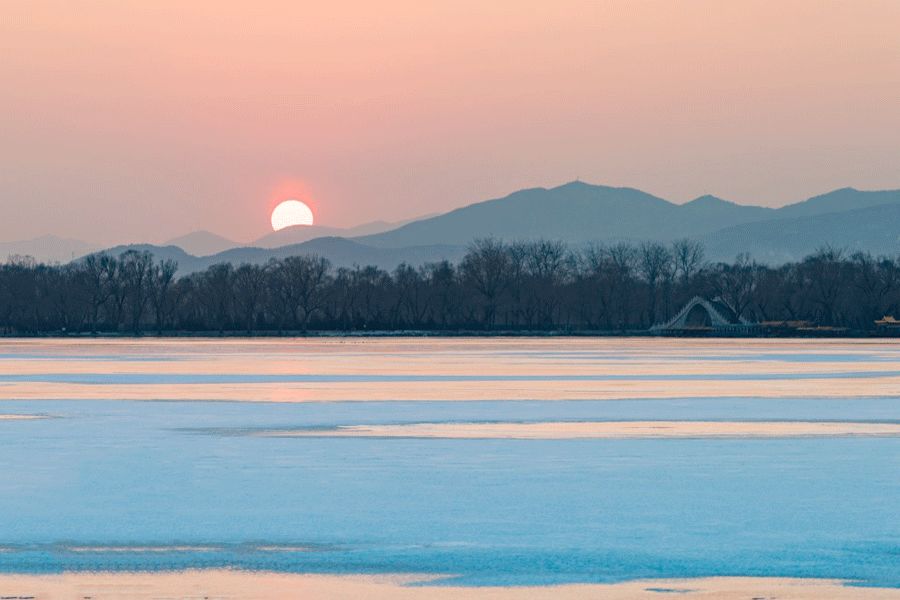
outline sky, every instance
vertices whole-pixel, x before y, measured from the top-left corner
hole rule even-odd
[[[550,187],[574,180],[638,188],[679,203],[709,193],[737,202],[778,206],[844,186],[866,189],[900,188],[900,1],[828,1],[491,1],[275,2],[80,0],[7,0],[0,23],[0,241],[52,234],[98,243],[157,242],[203,228],[243,242],[269,231],[269,214],[276,202],[293,196],[309,203],[321,225],[348,226],[375,220],[391,221],[447,210],[528,187]]]

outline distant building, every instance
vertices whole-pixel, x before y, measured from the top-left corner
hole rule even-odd
[[[874,322],[878,330],[888,330],[894,332],[900,332],[900,322],[896,318],[891,315],[886,315],[879,319]]]
[[[758,330],[758,325],[736,314],[725,304],[719,300],[709,300],[695,295],[669,322],[654,325],[649,331],[657,334],[702,333],[751,334]]]

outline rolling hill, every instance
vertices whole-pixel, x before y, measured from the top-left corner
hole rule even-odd
[[[826,245],[852,252],[866,251],[876,255],[897,255],[900,250],[900,201],[851,210],[818,214],[812,216],[780,219],[752,223],[726,228],[700,238],[706,249],[707,257],[714,260],[733,260],[738,253],[746,252],[759,262],[777,264],[801,259]]]
[[[237,243],[224,237],[205,230],[200,230],[172,239],[165,243],[166,246],[177,246],[189,253],[198,256],[205,256],[215,254],[240,245]]]
[[[348,228],[327,227],[318,225],[308,226],[294,226],[270,233],[252,242],[249,246],[265,248],[276,248],[288,245],[297,244],[323,237],[336,237],[351,238],[372,235],[392,230],[419,219],[419,218],[396,222],[376,221]]]
[[[866,208],[900,202],[900,190],[863,191],[847,187],[816,196],[809,199],[782,207],[776,211],[779,218],[807,217],[825,214]]]
[[[434,217],[414,222],[389,232],[357,238],[361,242],[379,247],[397,247],[426,244],[466,245],[474,238],[491,236],[507,239],[531,239],[541,237],[579,243],[597,240],[666,240],[703,235],[724,227],[768,218],[775,210],[758,207],[742,206],[709,196],[703,197],[681,206],[633,188],[618,188],[573,182],[554,188],[536,188],[519,191],[503,198],[477,203]]]
[[[706,244],[708,257],[714,260],[731,260],[737,253],[748,252],[758,260],[777,263],[800,259],[826,244],[880,254],[897,254],[900,250],[900,220],[897,216],[900,205],[900,191],[863,191],[845,188],[775,209],[737,204],[711,196],[703,196],[687,203],[678,205],[635,189],[606,187],[574,182],[554,188],[536,188],[517,192],[503,198],[474,204],[431,218],[418,221],[389,232],[358,238],[360,242],[379,247],[401,247],[424,242],[464,246],[474,238],[492,236],[509,240],[543,238],[558,239],[575,244],[597,241],[668,241],[681,238],[699,239]]]
[[[246,263],[253,264],[264,264],[271,259],[281,259],[289,256],[313,254],[325,257],[336,267],[373,266],[391,270],[404,262],[415,265],[444,260],[457,261],[466,252],[464,247],[436,245],[401,248],[376,248],[340,237],[325,237],[297,244],[272,249],[249,247],[234,248],[209,256],[194,256],[175,246],[158,246],[147,244],[123,245],[110,248],[104,251],[116,255],[129,250],[148,251],[158,260],[173,260],[177,262],[179,275],[185,275],[205,269],[214,264],[229,262],[235,265]]]

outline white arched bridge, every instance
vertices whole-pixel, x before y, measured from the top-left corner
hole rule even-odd
[[[757,327],[757,325],[738,315],[722,302],[717,300],[711,301],[696,295],[671,319],[667,322],[654,325],[649,331],[656,333],[674,332],[707,331],[707,330],[738,333],[748,333]]]

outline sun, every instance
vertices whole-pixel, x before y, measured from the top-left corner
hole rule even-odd
[[[271,215],[271,224],[274,231],[278,231],[287,227],[302,225],[307,226],[313,225],[314,219],[311,209],[304,203],[300,201],[291,199],[282,202],[276,206]]]

